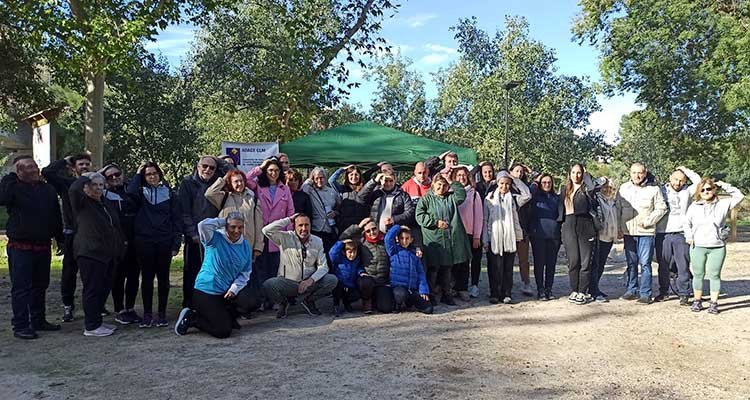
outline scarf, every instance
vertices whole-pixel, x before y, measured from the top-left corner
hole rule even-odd
[[[500,225],[502,252],[516,252],[516,234],[514,214],[515,206],[512,193],[508,192],[503,195],[498,192],[500,207]]]
[[[370,238],[370,236],[366,234],[364,236],[366,241],[373,244],[377,244],[383,241],[385,235],[381,232],[379,232],[377,237],[373,239],[374,238]]]

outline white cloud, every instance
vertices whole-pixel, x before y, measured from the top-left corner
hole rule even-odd
[[[430,65],[437,65],[442,64],[448,61],[453,57],[447,54],[436,53],[432,53],[425,56],[421,58],[419,62],[423,64]]]
[[[630,93],[625,95],[608,98],[604,96],[597,96],[597,99],[602,106],[602,110],[591,114],[587,129],[595,130],[599,130],[605,133],[605,139],[610,143],[614,143],[619,137],[620,122],[623,116],[628,114],[633,111],[644,108],[635,103],[635,94]]]
[[[435,53],[455,54],[458,51],[454,48],[453,48],[441,45],[429,43],[428,43],[423,47],[426,49]]]
[[[406,24],[412,28],[418,28],[426,25],[426,23],[438,17],[434,14],[418,14],[413,16],[405,18],[404,20]]]
[[[197,30],[196,26],[184,25],[171,25],[158,34],[155,41],[146,42],[144,46],[148,51],[160,53],[167,57],[174,58],[178,58],[184,55],[190,47],[191,43],[195,37]]]

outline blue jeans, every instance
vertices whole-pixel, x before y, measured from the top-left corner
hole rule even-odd
[[[651,297],[652,293],[651,285],[652,283],[652,270],[651,263],[654,251],[654,236],[638,236],[624,235],[624,248],[627,264],[627,292],[634,294],[639,289],[638,278],[639,271],[637,266],[641,265],[640,294],[641,297]]]

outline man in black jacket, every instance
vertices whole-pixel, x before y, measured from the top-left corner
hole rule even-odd
[[[192,297],[195,280],[203,261],[203,252],[200,241],[197,226],[199,222],[207,218],[216,218],[219,212],[205,197],[205,192],[215,181],[218,177],[217,170],[219,166],[216,158],[209,156],[202,156],[198,162],[194,173],[184,178],[180,186],[178,197],[182,219],[182,227],[185,239],[183,277],[183,307],[192,307]]]
[[[79,177],[91,169],[91,156],[85,153],[71,156],[54,162],[42,169],[42,174],[48,183],[54,187],[62,202],[62,207],[64,242],[63,251],[64,255],[61,282],[61,292],[64,309],[63,322],[74,321],[74,296],[76,288],[78,269],[73,252],[73,241],[76,229],[75,224],[75,218],[71,209],[69,194],[70,185]]]
[[[55,188],[41,180],[38,166],[31,156],[20,156],[13,161],[16,171],[4,176],[0,182],[0,205],[7,206],[9,217],[6,227],[8,239],[7,250],[11,283],[11,292],[13,316],[12,323],[15,337],[23,339],[37,339],[36,331],[55,331],[60,329],[59,325],[50,324],[45,317],[45,299],[50,277],[51,241],[53,237],[58,239],[58,243],[62,243],[62,220]]]

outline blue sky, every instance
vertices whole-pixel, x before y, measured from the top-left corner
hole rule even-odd
[[[457,60],[456,42],[450,29],[461,18],[476,16],[480,27],[492,35],[498,28],[502,28],[506,15],[521,15],[529,21],[531,37],[556,50],[558,60],[556,64],[559,73],[568,75],[587,76],[593,81],[600,80],[597,51],[589,45],[579,45],[572,41],[571,25],[578,12],[577,2],[572,0],[416,0],[404,0],[396,17],[384,21],[382,34],[397,52],[413,61],[412,68],[422,74],[427,86],[427,97],[434,97],[436,93],[431,74]],[[636,108],[633,93],[611,98],[598,97],[603,110],[592,115],[589,121],[591,128],[605,131],[609,142],[615,139],[618,130],[620,118]],[[188,50],[196,31],[193,26],[171,26],[160,34],[156,42],[148,43],[147,48],[153,52],[163,54],[173,67],[177,67]],[[362,70],[352,64],[351,78],[363,84],[353,92],[349,101],[368,108],[376,84],[364,80]]]

